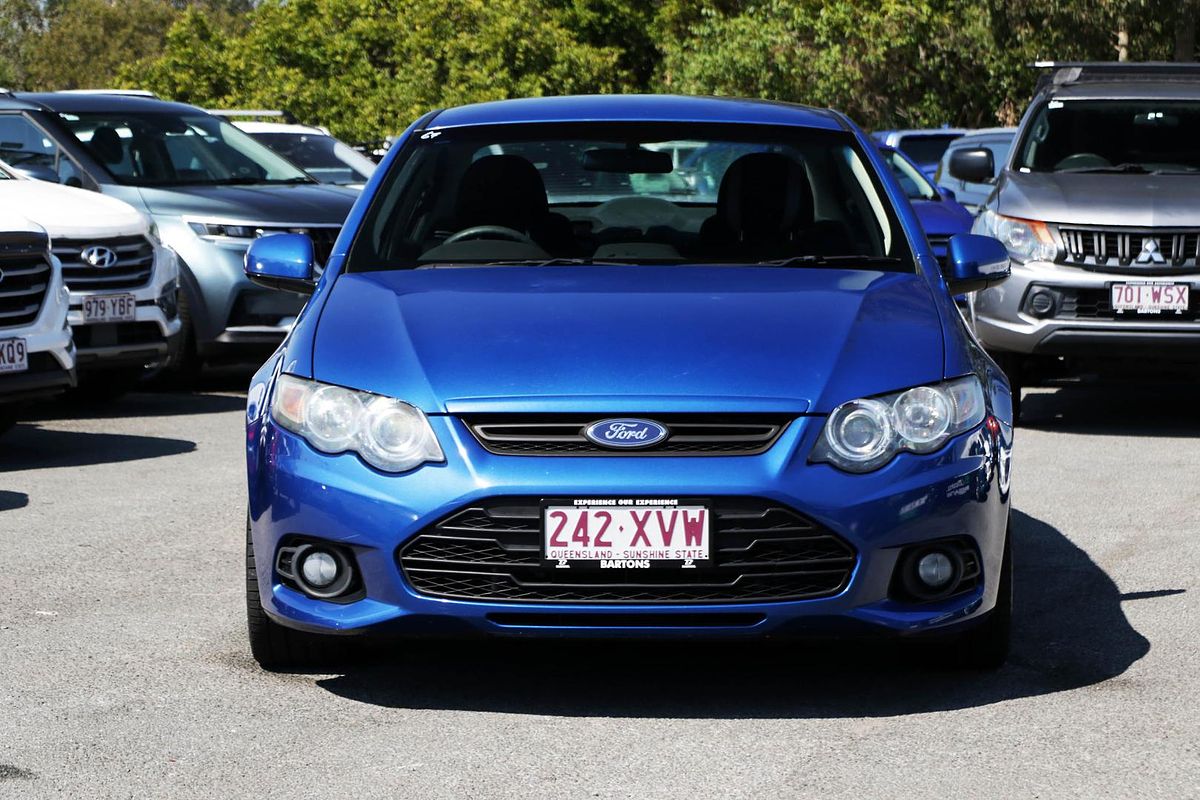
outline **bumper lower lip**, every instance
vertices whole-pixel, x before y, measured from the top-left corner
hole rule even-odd
[[[251,468],[251,527],[256,553],[273,554],[279,541],[287,535],[313,536],[352,547],[362,572],[367,597],[344,605],[314,600],[282,584],[272,570],[270,556],[257,559],[266,613],[289,627],[329,633],[408,633],[461,635],[606,637],[737,637],[845,635],[856,631],[903,635],[967,624],[992,609],[1008,507],[991,446],[980,429],[962,435],[931,456],[903,456],[873,475],[851,476],[824,465],[810,465],[796,454],[808,451],[820,426],[798,419],[769,452],[751,457],[629,459],[617,470],[610,459],[553,460],[488,454],[455,417],[430,417],[448,458],[445,465],[430,465],[403,476],[383,476],[350,455],[325,456],[268,421],[251,434],[260,455]],[[861,554],[847,585],[836,595],[814,599],[756,602],[606,605],[552,602],[514,602],[440,599],[416,593],[396,563],[396,550],[434,522],[467,505],[490,497],[585,496],[759,497],[788,506],[841,536]],[[940,602],[915,605],[889,599],[889,587],[901,546],[949,536],[970,536],[979,547],[985,581],[969,592]]]

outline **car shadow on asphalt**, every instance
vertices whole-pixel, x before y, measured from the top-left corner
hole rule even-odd
[[[20,492],[0,490],[0,511],[14,510],[25,507],[29,504],[29,499],[27,494]]]
[[[1051,390],[1026,391],[1023,396],[1022,427],[1047,431],[1099,435],[1163,437],[1200,436],[1200,387],[1195,384],[1169,384],[1148,382],[1144,384],[1074,385]]]
[[[0,447],[0,473],[43,468],[76,467],[130,461],[175,455],[195,450],[196,444],[190,440],[123,434],[96,433],[47,429],[23,422],[6,434]],[[0,509],[4,499],[0,496]]]
[[[581,716],[676,718],[826,718],[889,716],[966,708],[1094,685],[1120,675],[1150,650],[1149,642],[1132,628],[1121,608],[1122,595],[1107,574],[1056,528],[1018,511],[1014,512],[1015,626],[1012,657],[1004,668],[987,673],[946,670],[919,657],[918,651],[897,645],[832,643],[797,645],[510,641],[459,643],[406,642],[378,651],[338,676],[319,679],[316,684],[343,698],[386,707]],[[1154,589],[1146,597],[1169,593]]]

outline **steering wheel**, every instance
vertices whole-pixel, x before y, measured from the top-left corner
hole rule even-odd
[[[446,239],[442,244],[444,245],[472,239],[502,239],[537,246],[535,242],[525,233],[508,227],[496,225],[481,225],[467,228],[456,232]]]

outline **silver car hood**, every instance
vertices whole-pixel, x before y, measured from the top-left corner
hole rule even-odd
[[[1002,174],[996,195],[996,210],[1002,215],[1057,223],[1122,227],[1175,227],[1200,228],[1200,174],[1190,175],[1089,174],[1071,173],[1021,173],[1006,169]]]

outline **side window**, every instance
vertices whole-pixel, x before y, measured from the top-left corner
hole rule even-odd
[[[29,177],[78,187],[83,186],[83,172],[75,162],[38,126],[21,114],[0,114],[0,159]]]
[[[996,142],[986,145],[993,151],[994,162],[995,168],[993,177],[998,176],[1003,169],[1008,160],[1012,146],[1012,140]]]

